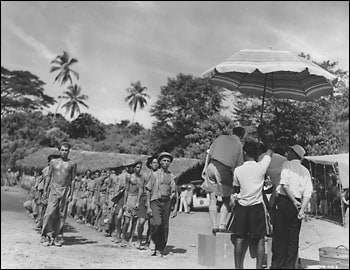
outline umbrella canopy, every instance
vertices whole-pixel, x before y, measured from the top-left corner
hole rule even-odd
[[[263,103],[265,97],[272,97],[280,99],[292,99],[302,101],[308,101],[325,95],[329,95],[333,93],[333,89],[332,82],[336,81],[336,77],[319,66],[304,58],[296,56],[287,51],[261,50],[250,50],[246,49],[238,52],[217,65],[204,72],[201,77],[209,77],[213,85],[220,86],[230,90],[237,90],[243,93],[250,94],[257,96],[263,96]]]

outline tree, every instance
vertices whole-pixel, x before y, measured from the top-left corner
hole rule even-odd
[[[37,110],[41,110],[45,107],[48,107],[56,102],[54,98],[48,95],[44,94],[44,87],[45,83],[39,79],[39,78],[28,71],[11,71],[1,66],[1,119],[11,113]]]
[[[144,92],[148,89],[145,87],[141,86],[140,80],[135,83],[131,83],[131,87],[127,88],[128,95],[125,99],[125,101],[129,103],[128,104],[134,113],[132,121],[133,124],[135,116],[136,115],[137,107],[141,107],[139,108],[142,109],[147,105],[147,101],[146,98],[150,98],[150,95]]]
[[[98,141],[104,139],[106,131],[105,130],[105,125],[95,118],[89,114],[85,113],[82,113],[74,120],[70,123],[68,133],[71,138],[86,138],[90,137],[93,138]]]
[[[80,95],[81,91],[81,87],[76,84],[74,85],[68,86],[68,91],[63,92],[67,95],[63,97],[69,100],[66,103],[61,106],[66,109],[66,113],[70,112],[70,118],[73,118],[76,112],[79,116],[80,112],[79,104],[83,105],[84,107],[89,108],[88,105],[85,104],[83,100],[89,99],[87,95]]]
[[[201,122],[207,120],[210,116],[219,112],[223,107],[222,102],[225,97],[223,90],[217,87],[212,87],[207,79],[195,78],[191,75],[186,75],[179,73],[176,78],[168,78],[168,82],[166,86],[161,86],[161,93],[158,99],[150,111],[152,115],[158,120],[154,123],[152,130],[152,143],[154,152],[163,151],[171,152],[175,155],[179,156],[183,156],[184,150],[187,146],[188,142],[185,137],[190,134],[194,133],[196,128],[200,125]]]
[[[74,58],[70,58],[68,53],[64,51],[63,52],[62,54],[57,56],[51,63],[56,65],[50,68],[50,72],[53,73],[51,72],[59,71],[57,76],[55,77],[54,81],[56,82],[60,82],[61,86],[67,82],[69,80],[71,85],[73,85],[72,77],[71,74],[73,74],[78,80],[79,78],[79,74],[70,67],[74,64],[78,62],[78,60]]]
[[[190,134],[185,137],[188,142],[188,146],[186,148],[184,152],[184,156],[190,158],[195,158],[205,160],[207,150],[215,139],[220,135],[224,134],[229,135],[234,127],[238,125],[228,117],[218,113],[211,116],[206,120],[200,123],[198,127],[194,129],[194,133]]]

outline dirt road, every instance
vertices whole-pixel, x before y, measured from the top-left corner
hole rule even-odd
[[[197,263],[197,245],[198,233],[206,233],[210,231],[209,220],[206,212],[198,212],[192,215],[181,213],[175,218],[170,220],[170,231],[168,244],[169,256],[152,258],[150,250],[142,251],[132,248],[122,248],[118,245],[111,242],[111,238],[107,238],[93,229],[70,218],[68,220],[67,231],[64,236],[65,241],[62,247],[44,247],[39,242],[40,236],[34,229],[34,223],[23,208],[23,203],[26,199],[26,192],[18,188],[12,188],[5,192],[1,188],[1,268],[137,268],[157,269],[164,268],[206,268]]]

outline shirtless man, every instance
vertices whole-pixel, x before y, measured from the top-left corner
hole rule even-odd
[[[68,157],[71,145],[66,142],[62,142],[58,148],[60,152],[60,158],[56,159],[50,161],[48,177],[48,181],[45,183],[44,194],[46,194],[50,185],[50,191],[48,199],[48,203],[43,222],[42,236],[48,236],[48,242],[44,242],[45,246],[55,245],[56,246],[62,246],[58,239],[59,234],[63,237],[63,227],[66,219],[69,200],[70,202],[72,198],[72,194],[76,172],[76,163],[70,160]]]

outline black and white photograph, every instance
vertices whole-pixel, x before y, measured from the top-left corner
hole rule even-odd
[[[1,1],[1,269],[349,269],[349,1]]]

